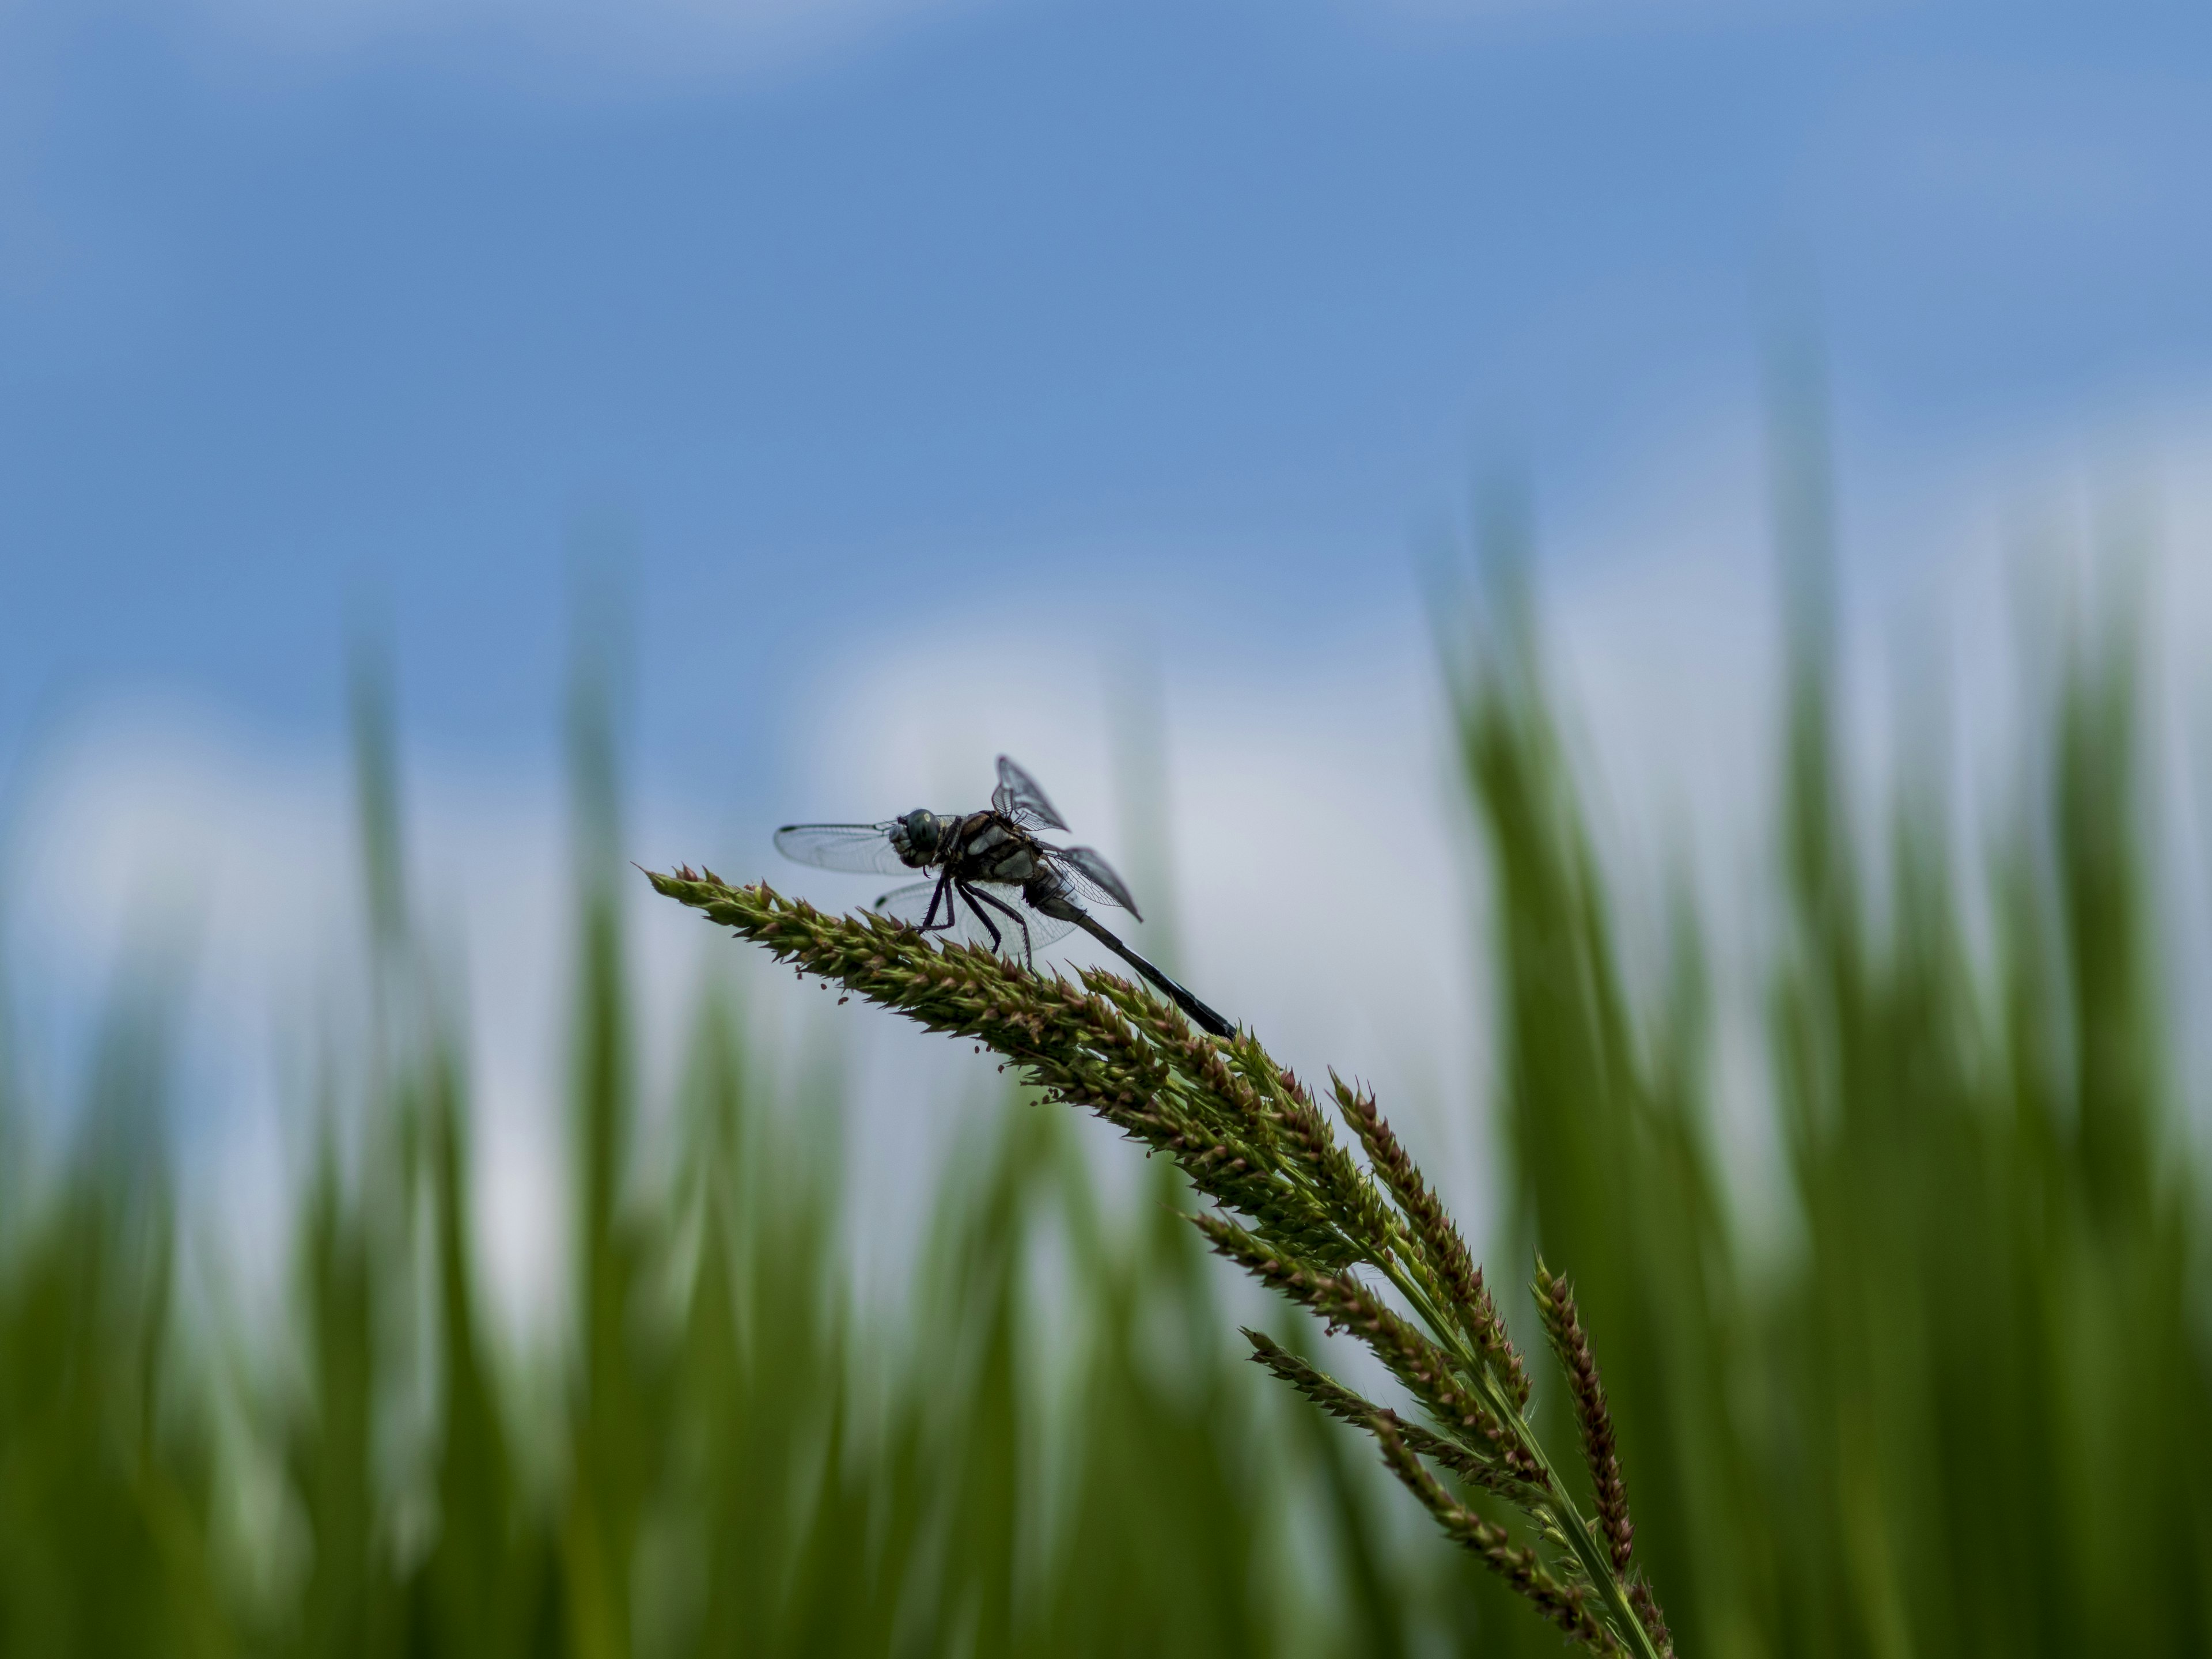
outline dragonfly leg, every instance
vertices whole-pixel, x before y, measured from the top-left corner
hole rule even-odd
[[[1002,941],[1001,932],[982,908],[982,900],[989,896],[979,895],[975,889],[965,884],[957,884],[957,893],[967,899],[975,915],[990,933],[993,951],[1000,950]]]
[[[951,878],[950,867],[939,878],[920,930],[925,933],[936,930],[939,926],[935,919],[940,901],[945,903],[947,919],[943,927],[949,929],[953,925],[955,918],[951,901],[947,894]]]
[[[1034,968],[1031,937],[1027,922],[1013,907],[994,896],[969,890],[968,894],[972,906],[979,899],[1004,912],[1020,932],[1023,942],[1024,966]],[[987,926],[991,926],[988,917],[983,917]],[[981,918],[982,913],[978,905],[977,915]],[[995,949],[997,937],[995,928],[994,933]]]

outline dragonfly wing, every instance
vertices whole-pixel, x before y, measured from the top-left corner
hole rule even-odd
[[[974,882],[970,885],[985,901],[981,902],[959,896],[955,905],[957,918],[951,934],[963,942],[987,946],[1018,963],[1035,952],[1064,936],[1073,926],[1073,922],[1044,915],[1025,903],[1019,885]],[[991,933],[994,927],[999,937],[994,945]]]
[[[1085,846],[1054,850],[1048,855],[1072,887],[1082,896],[1127,910],[1139,921],[1143,918],[1135,900],[1117,872],[1096,850]]]
[[[892,822],[869,824],[805,824],[784,826],[776,831],[773,839],[778,850],[795,861],[825,869],[866,873],[890,874],[906,872],[910,867],[902,861],[888,839]]]
[[[1067,827],[1036,781],[1007,756],[1000,755],[997,761],[999,784],[993,795],[994,809],[1026,827],[1043,826],[1064,830]]]
[[[918,927],[923,923],[939,883],[933,878],[896,889],[879,896],[867,907],[889,919]],[[938,919],[941,921],[944,916],[944,907],[939,904]]]

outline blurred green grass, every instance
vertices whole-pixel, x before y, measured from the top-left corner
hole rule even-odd
[[[311,1098],[300,1116],[321,1126],[289,1263],[290,1317],[273,1340],[243,1334],[177,1286],[182,1218],[161,1150],[177,1004],[151,979],[125,983],[98,1040],[66,1161],[29,1163],[25,1069],[0,1070],[0,1653],[35,1655],[1346,1654],[1554,1652],[1559,1637],[1427,1535],[1345,1431],[1263,1387],[1162,1168],[1135,1206],[1107,1201],[1068,1119],[1009,1097],[941,1189],[900,1305],[865,1307],[849,1293],[834,1067],[775,1068],[748,1049],[731,986],[700,983],[668,1158],[648,1158],[618,902],[619,792],[606,699],[586,678],[570,720],[579,844],[568,1112],[574,1155],[568,1346],[556,1372],[526,1368],[489,1338],[472,1236],[466,1079],[409,909],[386,701],[366,678],[356,723],[373,1004],[357,1118]],[[1510,587],[1446,642],[1464,779],[1494,874],[1498,1151],[1510,1203],[1492,1270],[1517,1279],[1535,1248],[1573,1271],[1616,1412],[1640,1545],[1686,1655],[2181,1654],[2212,1650],[2203,1188],[2177,1095],[2130,637],[2123,628],[2069,638],[2033,732],[2026,787],[1991,857],[1996,926],[1978,945],[1942,799],[1904,787],[1881,848],[1839,762],[1830,610],[1808,586],[1795,608],[1767,1018],[1786,1227],[1756,1245],[1723,1188],[1699,928],[1683,906],[1665,983],[1632,985],[1525,617]]]

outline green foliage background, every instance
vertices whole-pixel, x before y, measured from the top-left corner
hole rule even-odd
[[[0,1653],[33,1655],[1346,1654],[1552,1653],[1559,1638],[1425,1534],[1347,1431],[1273,1395],[1243,1358],[1225,1283],[1172,1213],[1172,1175],[1149,1170],[1158,1203],[1107,1204],[1066,1115],[1010,1101],[942,1192],[902,1307],[866,1310],[848,1294],[834,1067],[774,1084],[720,981],[699,987],[672,1158],[647,1158],[616,884],[623,877],[606,701],[586,684],[571,714],[580,858],[568,1109],[575,1152],[571,1346],[557,1371],[518,1364],[488,1338],[470,1236],[466,1084],[410,916],[381,699],[359,706],[360,794],[374,952],[363,1119],[299,1102],[325,1128],[289,1265],[294,1317],[272,1347],[179,1291],[179,1220],[161,1150],[172,1006],[140,982],[117,995],[65,1162],[27,1158],[22,1068],[0,1072]],[[2057,649],[2003,839],[1962,869],[1933,791],[1906,786],[1878,850],[1838,762],[1830,609],[1801,584],[1778,808],[1768,1033],[1783,1159],[1780,1242],[1750,1243],[1720,1176],[1699,930],[1684,908],[1662,984],[1632,985],[1526,623],[1509,601],[1445,641],[1465,780],[1493,873],[1498,1137],[1510,1222],[1489,1255],[1502,1284],[1523,1277],[1532,1245],[1574,1273],[1618,1417],[1639,1542],[1686,1656],[2162,1654],[2212,1651],[2212,1381],[2204,1331],[2206,1195],[2177,1097],[2129,635],[2077,629]],[[1978,940],[1965,921],[1971,884],[1990,881],[1994,927]]]

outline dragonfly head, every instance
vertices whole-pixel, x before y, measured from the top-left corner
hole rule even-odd
[[[916,868],[928,865],[936,854],[943,834],[943,821],[935,814],[925,809],[917,809],[896,820],[889,836],[894,848],[907,864]]]

